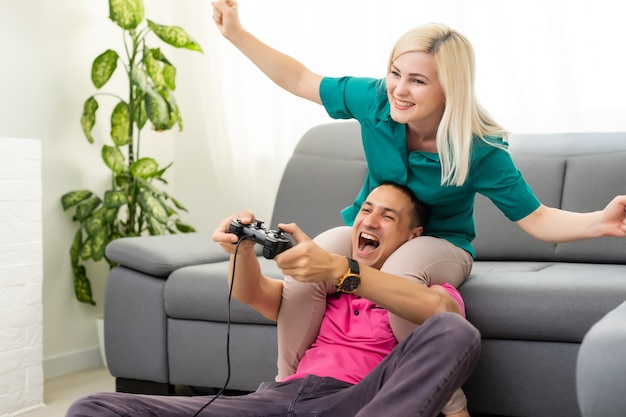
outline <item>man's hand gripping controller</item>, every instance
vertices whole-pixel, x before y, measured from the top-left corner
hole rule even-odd
[[[239,219],[234,219],[229,226],[228,233],[233,233],[242,238],[248,238],[263,246],[263,256],[268,259],[272,259],[280,253],[292,247],[291,241],[285,236],[284,232],[275,230],[267,230],[263,225],[263,221],[258,221],[248,224],[242,224]]]

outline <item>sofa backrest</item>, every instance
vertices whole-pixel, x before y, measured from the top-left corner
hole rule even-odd
[[[609,133],[575,133],[515,135],[510,140],[511,153],[518,167],[538,197],[545,205],[580,212],[600,210],[616,195],[626,194],[626,132]],[[355,121],[341,121],[315,126],[304,134],[285,168],[276,197],[271,224],[295,222],[311,236],[343,223],[340,213],[343,208],[351,204],[361,188],[367,169],[360,136],[360,126]],[[505,218],[493,204],[481,195],[477,195],[475,207],[476,237],[474,244],[478,260],[521,260],[626,263],[626,239],[604,238],[561,244],[553,244],[539,241],[529,236],[514,223]]]
[[[626,132],[601,132],[592,133],[529,134],[513,136],[510,140],[510,148],[514,161],[537,196],[545,205],[576,212],[588,212],[603,209],[609,201],[617,195],[626,194]],[[475,206],[476,238],[473,243],[478,260],[524,260],[611,263],[626,263],[626,239],[608,237],[567,243],[552,244],[539,241],[529,236],[515,224],[506,219],[492,203],[478,194]]]
[[[363,184],[367,170],[360,134],[360,125],[353,121],[341,121],[316,126],[307,131],[300,140],[285,168],[276,197],[271,222],[273,228],[278,223],[296,222],[308,235],[313,237],[330,228],[344,224],[340,213],[342,209],[352,204]]]

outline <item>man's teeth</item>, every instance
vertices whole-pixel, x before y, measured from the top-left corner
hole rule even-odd
[[[374,236],[370,234],[363,232],[361,235],[362,238],[370,240],[378,241],[377,237]]]
[[[368,246],[378,247],[379,243],[379,241],[377,237],[371,234],[364,232],[362,232],[360,236],[360,248],[363,249],[364,247],[370,245]]]

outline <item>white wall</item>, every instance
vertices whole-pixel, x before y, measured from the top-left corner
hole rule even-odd
[[[14,415],[43,405],[42,329],[42,290],[43,270],[42,266],[41,169],[41,145],[38,140],[0,137],[0,416]]]
[[[514,132],[577,130],[626,130],[623,41],[626,37],[626,27],[612,0],[587,1],[493,0],[399,0],[391,3],[383,0],[240,0],[242,18],[251,31],[272,45],[291,53],[320,73],[382,76],[388,51],[396,37],[413,26],[428,21],[442,21],[462,31],[473,41],[477,56],[479,98],[497,119]],[[0,136],[42,139],[43,165],[43,350],[46,378],[99,363],[94,319],[102,312],[105,265],[96,266],[92,284],[98,306],[94,308],[74,301],[68,251],[76,227],[60,205],[60,196],[71,189],[104,187],[109,177],[99,158],[100,142],[90,146],[83,137],[79,123],[83,102],[94,90],[89,77],[92,59],[109,47],[120,47],[120,30],[108,20],[107,0],[4,0],[0,2],[0,84]],[[253,208],[261,218],[268,218],[273,202],[264,198],[275,190],[283,164],[300,134],[313,124],[328,120],[323,110],[276,89],[217,33],[211,20],[209,0],[145,0],[147,15],[157,22],[183,26],[205,48],[205,55],[164,48],[178,69],[177,97],[185,122],[185,131],[162,134],[143,141],[146,151],[164,163],[176,161],[170,173],[170,190],[190,209],[186,219],[200,230],[211,230],[223,216],[244,208]],[[236,159],[259,158],[252,169],[256,183],[244,191],[236,185],[249,183]],[[107,134],[105,115],[94,131],[105,138]],[[237,123],[249,130],[233,128]]]

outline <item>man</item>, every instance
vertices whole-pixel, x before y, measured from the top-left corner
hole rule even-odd
[[[353,226],[353,255],[349,258],[327,252],[318,246],[294,224],[279,225],[293,236],[297,244],[292,248],[276,256],[275,261],[284,274],[298,281],[332,285],[337,290],[328,297],[324,317],[316,340],[300,361],[295,373],[278,382],[264,382],[255,393],[234,397],[220,397],[212,401],[206,397],[161,397],[114,393],[99,394],[79,400],[68,409],[68,416],[180,416],[184,415],[217,416],[315,416],[334,417],[391,415],[395,417],[412,416],[436,416],[453,393],[467,378],[473,369],[480,350],[480,334],[461,316],[460,299],[454,287],[444,286],[428,287],[406,279],[382,273],[379,269],[389,255],[403,243],[422,234],[422,206],[409,189],[396,184],[386,183],[374,189],[363,204]],[[231,220],[237,216],[244,223],[254,221],[253,213],[245,212],[224,220],[213,233],[213,239],[231,254],[230,273],[233,297],[253,307],[266,317],[277,320],[281,302],[283,282],[263,275],[251,241],[243,241],[235,247],[238,237],[227,232]],[[388,311],[421,325],[399,344],[389,324]]]

